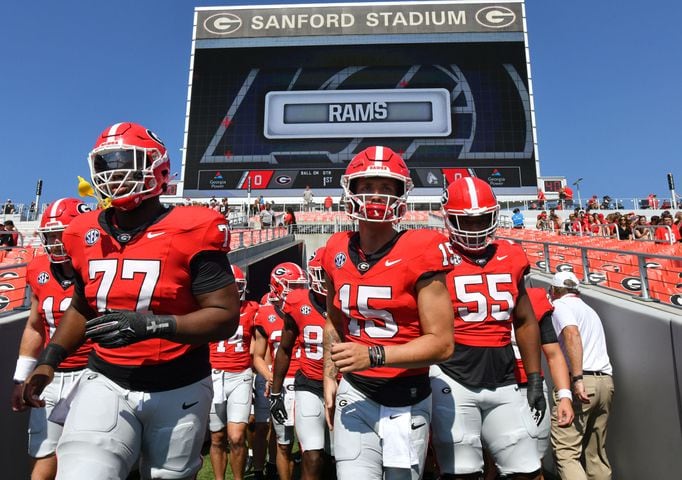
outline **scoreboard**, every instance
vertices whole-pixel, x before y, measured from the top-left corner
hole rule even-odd
[[[195,10],[182,174],[177,193],[183,196],[243,196],[247,189],[266,196],[299,197],[306,185],[333,195],[341,195],[340,179],[350,158],[370,145],[387,145],[402,155],[411,171],[417,195],[440,195],[444,183],[460,176],[473,175],[487,180],[499,194],[536,194],[538,171],[532,89],[530,85],[523,0],[496,2],[439,1],[212,7],[200,7]]]

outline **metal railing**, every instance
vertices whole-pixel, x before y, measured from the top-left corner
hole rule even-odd
[[[680,283],[682,281],[682,257],[655,253],[629,250],[618,250],[575,244],[533,240],[521,239],[510,236],[500,236],[500,237],[526,246],[530,244],[542,246],[542,260],[536,264],[531,263],[531,267],[540,269],[550,274],[557,270],[557,266],[567,264],[558,258],[554,266],[551,249],[565,249],[561,253],[569,249],[578,250],[582,275],[581,283],[597,285],[601,284],[591,274],[602,271],[596,268],[591,268],[588,252],[600,252],[622,257],[629,256],[636,258],[636,263],[639,286],[634,281],[630,285],[630,289],[633,293],[639,291],[637,298],[646,301],[659,301],[651,297],[650,286],[650,269],[661,268],[661,264],[651,260],[658,260],[679,265],[675,272],[680,272]],[[679,287],[680,299],[682,301],[682,282]],[[682,308],[682,302],[679,305],[673,304]]]

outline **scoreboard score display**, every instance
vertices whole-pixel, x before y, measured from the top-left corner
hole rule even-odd
[[[196,8],[182,172],[177,195],[243,197],[247,189],[266,196],[299,197],[306,185],[333,195],[341,195],[340,179],[350,158],[370,145],[386,145],[402,155],[411,171],[416,195],[439,196],[445,183],[459,176],[472,175],[488,181],[499,195],[536,194],[538,172],[532,90],[529,80],[523,0],[507,2],[414,2],[224,7],[202,7]]]

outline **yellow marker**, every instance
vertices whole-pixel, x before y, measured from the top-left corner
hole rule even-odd
[[[78,192],[81,197],[92,196],[90,197],[95,197],[94,191],[90,183],[82,177],[78,176],[79,183],[78,184]]]

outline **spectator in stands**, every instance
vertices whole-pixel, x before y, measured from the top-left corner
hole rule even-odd
[[[333,202],[333,200],[331,196],[327,196],[324,201],[324,208],[326,212],[332,212]]]
[[[657,196],[654,192],[648,195],[649,208],[654,209],[658,209],[659,207],[659,199],[658,201]]]
[[[538,188],[537,201],[537,205],[539,209],[545,208],[544,207],[545,201],[546,199],[544,191],[540,188]]]
[[[35,201],[32,201],[29,207],[29,211],[28,220],[30,221],[34,220],[35,213],[36,209]]]
[[[261,228],[269,228],[273,226],[275,217],[274,213],[271,208],[271,203],[266,203],[263,210],[261,210],[260,214]]]
[[[544,209],[540,214],[538,214],[536,222],[536,229],[541,230],[548,230],[549,228],[549,223],[547,215],[547,213]]]
[[[633,235],[635,240],[652,240],[652,232],[647,223],[646,218],[644,215],[639,216],[636,224],[633,230]]]
[[[514,229],[521,229],[525,228],[524,221],[524,217],[519,208],[515,208],[513,211],[513,214],[511,218],[512,222],[512,225]]]
[[[607,195],[606,194],[603,198],[601,206],[601,209],[610,209],[611,198]]]
[[[265,209],[265,201],[263,195],[260,195],[258,198],[257,203],[258,201],[258,210],[259,212]]]
[[[557,232],[561,230],[561,220],[559,216],[552,210],[550,211],[549,220],[549,229]]]
[[[672,215],[669,213],[666,215],[661,215],[661,221],[658,228],[655,229],[654,238],[656,243],[669,244],[681,241],[680,240],[680,233],[679,229],[674,227]]]
[[[617,235],[619,240],[630,240],[632,237],[632,230],[628,218],[625,216],[620,216],[617,223]]]
[[[652,215],[650,218],[649,224],[652,226],[655,226],[659,224],[660,222],[660,216],[656,215]]]
[[[6,231],[3,223],[0,223],[0,247],[2,247],[6,246],[6,243],[10,237],[10,235]]]
[[[224,197],[223,197],[220,202],[218,211],[227,219],[229,216],[229,210],[228,199]]]
[[[18,245],[19,233],[14,224],[13,220],[6,220],[4,223],[4,228],[7,233],[4,234],[5,238],[4,245],[9,247],[13,247]]]
[[[567,427],[559,428],[556,416],[552,417],[551,437],[557,469],[562,480],[587,479],[611,479],[611,468],[606,452],[607,424],[614,392],[611,363],[608,355],[602,323],[597,313],[579,297],[579,279],[571,272],[558,272],[553,277],[551,287],[554,308],[552,322],[572,375],[573,394],[581,408],[576,409],[574,422]]]
[[[565,208],[569,208],[573,206],[573,193],[572,189],[568,186],[564,186],[565,202]]]
[[[589,210],[598,209],[599,207],[599,203],[597,195],[593,195],[589,200],[588,198],[587,207],[588,212]]]
[[[557,209],[562,210],[564,209],[564,205],[566,200],[566,194],[565,187],[561,187],[559,190],[559,202],[557,208]]]
[[[11,199],[7,199],[3,209],[3,213],[6,215],[14,214],[15,212],[15,207]]]
[[[304,211],[312,211],[313,207],[313,200],[314,194],[309,185],[307,185],[304,190],[303,195]]]
[[[288,233],[296,233],[297,225],[296,219],[293,207],[287,207],[286,212],[283,219],[283,223],[288,229]]]

